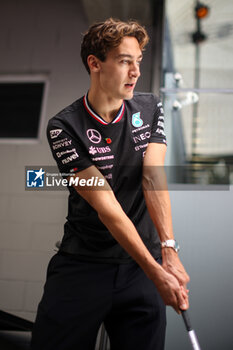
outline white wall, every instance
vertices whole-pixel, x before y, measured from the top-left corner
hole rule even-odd
[[[191,191],[189,185],[174,185],[173,189],[170,193],[173,215],[173,220],[175,235],[181,246],[180,257],[189,274],[191,279],[189,284],[190,294],[190,317],[194,328],[199,338],[201,348],[207,350],[216,350],[220,349],[231,350],[233,345],[232,325],[233,301],[232,303],[233,287],[233,257],[232,253],[233,239],[232,229],[233,225],[233,217],[232,213],[233,203],[233,187],[231,186],[227,191],[225,187],[208,186],[204,186],[202,191],[200,186],[191,186]],[[175,349],[192,349],[182,319],[170,308],[168,308],[168,324],[166,350]]]
[[[67,209],[67,192],[28,192],[24,190],[25,184],[25,173],[24,166],[29,165],[50,165],[54,164],[49,150],[45,132],[47,120],[64,107],[85,93],[88,87],[88,78],[79,57],[79,50],[82,37],[81,33],[85,31],[87,24],[79,1],[6,1],[1,1],[0,24],[0,70],[0,74],[24,74],[43,73],[47,75],[49,80],[49,94],[46,109],[46,120],[44,124],[43,137],[40,143],[35,145],[0,145],[0,160],[1,166],[0,183],[0,309],[4,310],[34,321],[36,308],[42,292],[48,260],[54,253],[54,243],[61,238]]]

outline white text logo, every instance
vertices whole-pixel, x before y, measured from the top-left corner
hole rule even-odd
[[[66,164],[78,158],[79,156],[76,152],[75,153],[68,157],[62,160],[62,163],[65,164]]]
[[[111,152],[111,148],[109,146],[103,147],[95,147],[91,146],[90,148],[89,146],[89,154],[92,154],[93,155],[97,153],[104,153]]]
[[[75,152],[76,154],[76,150],[74,147],[73,149],[60,152],[57,152],[56,154],[59,159],[62,155],[69,153],[74,153]]]
[[[52,140],[53,139],[59,136],[62,131],[62,129],[53,129],[55,130],[50,130],[50,134]]]
[[[70,146],[72,142],[72,140],[68,140],[67,138],[64,139],[59,141],[53,142],[52,147],[55,150],[62,147],[66,146]]]
[[[150,138],[151,134],[151,132],[147,131],[149,132],[142,133],[134,137],[133,138],[134,142],[137,143],[141,141],[143,141]]]

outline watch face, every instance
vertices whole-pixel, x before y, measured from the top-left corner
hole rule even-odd
[[[177,252],[180,250],[179,244],[175,241],[175,243],[174,247]]]

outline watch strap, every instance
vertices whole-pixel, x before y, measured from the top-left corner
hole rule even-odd
[[[172,248],[178,253],[180,249],[179,245],[178,244],[175,240],[171,239],[161,242],[161,247],[164,248]]]

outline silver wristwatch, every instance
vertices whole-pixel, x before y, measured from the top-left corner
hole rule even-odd
[[[171,239],[167,240],[163,242],[161,242],[161,247],[164,248],[173,248],[176,252],[177,253],[179,252],[180,248],[178,244],[175,240]]]

